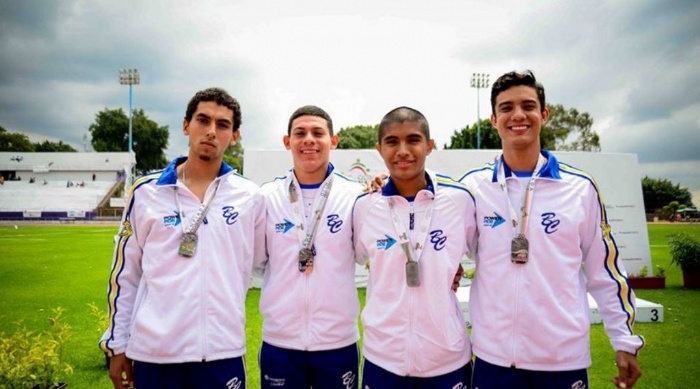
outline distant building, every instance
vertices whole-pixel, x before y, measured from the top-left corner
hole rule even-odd
[[[98,206],[109,206],[111,197],[116,190],[121,188],[128,176],[130,169],[130,156],[128,152],[0,152],[0,181],[4,181],[0,193],[0,220],[59,220],[92,219],[98,216]],[[123,199],[118,203],[123,207]],[[113,212],[113,216],[117,216],[117,212]]]

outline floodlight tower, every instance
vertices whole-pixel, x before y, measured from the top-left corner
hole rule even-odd
[[[133,152],[132,118],[132,85],[140,85],[140,77],[137,69],[119,69],[119,80],[121,85],[129,85],[129,117],[128,140],[128,148],[130,163],[130,170],[128,180],[129,187],[133,184],[133,179],[135,163],[135,160]]]
[[[477,149],[480,149],[481,144],[480,123],[480,119],[479,90],[482,88],[489,88],[489,79],[490,75],[486,73],[473,73],[471,80],[471,87],[477,89]]]

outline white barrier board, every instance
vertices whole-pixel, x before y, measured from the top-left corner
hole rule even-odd
[[[641,184],[641,178],[636,154],[623,154],[576,152],[554,152],[559,160],[590,173],[595,179],[602,193],[608,217],[619,252],[619,256],[628,274],[636,274],[643,265],[652,270]],[[458,179],[467,171],[491,161],[500,154],[500,150],[433,150],[425,162],[428,168]],[[243,175],[259,184],[269,181],[288,170],[292,165],[291,153],[286,150],[271,150],[245,149]],[[337,170],[359,181],[363,182],[386,169],[383,161],[376,150],[333,150],[330,154],[331,161]]]
[[[636,322],[664,322],[664,306],[638,298],[636,298]],[[469,305],[469,296],[470,286],[462,286],[457,290],[457,295],[464,318],[464,319],[470,326]],[[588,296],[588,300],[590,311],[590,319],[591,323],[602,323],[602,319],[600,313],[599,313],[597,304],[590,294]]]

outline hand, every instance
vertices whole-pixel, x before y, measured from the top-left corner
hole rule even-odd
[[[110,362],[109,375],[115,389],[126,389],[134,387],[134,383],[132,365],[132,361],[123,353],[110,357]]]
[[[622,351],[616,351],[615,363],[619,371],[618,376],[612,378],[613,384],[618,388],[632,388],[641,376],[641,369],[635,355]]]
[[[371,193],[375,192],[380,191],[383,186],[383,181],[390,176],[386,173],[379,173],[378,175],[374,176],[372,180],[367,182],[366,186],[363,190],[364,193]]]
[[[464,270],[461,264],[462,263],[460,263],[456,273],[453,280],[452,289],[455,293],[457,291],[464,273]]]

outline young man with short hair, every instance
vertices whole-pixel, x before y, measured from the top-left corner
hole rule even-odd
[[[359,339],[358,325],[359,303],[355,281],[355,258],[353,249],[351,216],[353,203],[363,187],[336,171],[330,161],[330,151],[338,145],[338,136],[333,133],[332,121],[327,112],[317,106],[303,106],[296,110],[289,119],[287,134],[283,138],[284,146],[292,153],[293,167],[287,173],[262,186],[267,206],[266,233],[268,260],[256,264],[256,271],[263,273],[263,281],[260,308],[263,319],[263,342],[259,357],[262,388],[307,389],[311,388],[338,389],[358,388],[359,353],[357,343]]]
[[[545,102],[544,87],[528,72],[507,72],[493,84],[491,96],[492,113],[491,120],[502,141],[502,154],[492,163],[469,172],[461,179],[474,195],[476,202],[479,250],[476,260],[476,274],[471,286],[470,309],[475,360],[473,386],[480,389],[511,388],[588,388],[587,368],[591,365],[590,344],[590,323],[587,291],[596,301],[615,352],[619,375],[612,381],[619,388],[632,388],[641,374],[636,355],[644,343],[643,338],[633,334],[635,296],[629,285],[613,238],[600,192],[593,178],[585,172],[560,162],[553,154],[540,148],[540,132],[549,115]]]
[[[149,174],[136,180],[120,226],[108,288],[110,326],[101,339],[100,346],[110,357],[110,377],[116,389],[131,387],[146,388],[202,388],[242,389],[246,387],[246,375],[243,357],[246,351],[245,318],[245,300],[254,261],[265,257],[264,238],[265,205],[263,195],[254,183],[238,175],[223,160],[224,151],[240,137],[241,111],[238,102],[221,88],[210,88],[197,93],[188,104],[182,130],[189,139],[188,156],[175,158],[164,170]]]
[[[434,147],[426,118],[416,109],[401,106],[387,113],[380,124],[376,148],[391,173],[381,192],[365,194],[358,198],[353,213],[355,249],[361,261],[369,261],[370,267],[366,301],[362,316],[364,330],[363,347],[364,358],[362,386],[367,389],[440,389],[469,388],[471,376],[471,351],[466,325],[456,296],[452,289],[454,277],[463,256],[471,251],[475,237],[474,199],[464,186],[446,177],[425,169],[425,159]]]

